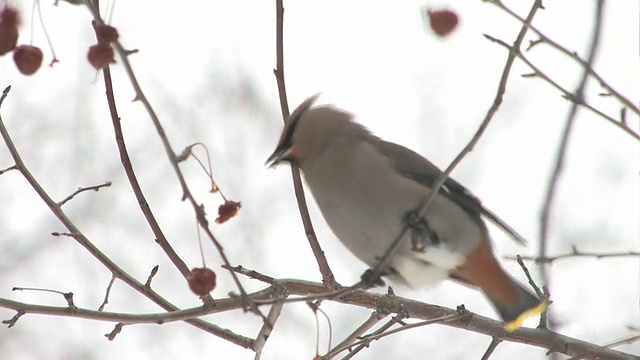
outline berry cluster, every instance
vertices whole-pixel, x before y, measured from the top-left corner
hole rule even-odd
[[[99,24],[95,26],[98,43],[90,47],[87,56],[88,60],[97,70],[105,67],[114,62],[115,64],[114,51],[110,44],[118,39],[119,36],[117,30],[112,26],[104,24]]]
[[[14,8],[6,6],[0,10],[0,56],[13,51],[13,59],[19,71],[25,75],[32,75],[40,68],[43,58],[43,53],[39,48],[31,45],[23,45],[17,46],[18,34],[18,30],[20,23],[20,13]]]
[[[1,56],[13,51],[13,58],[16,66],[21,73],[25,75],[33,75],[41,67],[43,59],[43,52],[39,47],[31,45],[17,45],[20,24],[21,20],[19,11],[16,8],[6,5],[0,9],[0,56]],[[119,35],[116,29],[109,25],[103,24],[99,24],[94,27],[98,41],[95,45],[91,46],[87,54],[87,59],[92,66],[97,69],[101,69],[115,62],[114,51],[110,43],[117,41]]]

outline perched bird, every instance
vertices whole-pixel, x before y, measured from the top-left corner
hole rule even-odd
[[[422,287],[449,278],[482,290],[505,322],[505,328],[510,331],[518,327],[525,318],[543,311],[546,304],[505,273],[493,254],[488,230],[483,218],[493,222],[513,236],[517,241],[524,241],[516,232],[483,206],[466,188],[451,178],[446,181],[422,218],[417,212],[433,184],[442,173],[434,164],[415,152],[402,146],[382,140],[354,121],[351,114],[331,106],[312,106],[318,95],[306,99],[288,118],[276,149],[266,162],[271,167],[283,162],[299,167],[329,227],[351,252],[369,266],[375,266],[404,228],[408,226],[409,238],[391,260],[386,273],[392,280],[401,280],[414,287]]]

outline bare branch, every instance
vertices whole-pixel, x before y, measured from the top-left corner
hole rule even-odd
[[[52,232],[51,235],[56,237],[60,237],[64,236],[69,237],[75,239],[76,239],[80,236],[77,234],[66,232]]]
[[[227,268],[226,265],[222,265],[222,267],[227,269],[238,273],[253,279],[269,284],[273,284],[277,281],[274,278],[261,273],[254,270],[248,269],[240,265],[231,268]]]
[[[73,292],[64,292],[56,290],[50,289],[41,288],[27,287],[14,287],[13,286],[12,291],[25,291],[46,292],[53,293],[57,294],[62,295],[67,303],[67,306],[72,309],[75,309],[76,307],[74,303],[73,296],[74,296]]]
[[[7,97],[11,89],[11,87],[9,84],[3,91],[1,96],[0,97],[0,108],[1,108],[4,101]]]
[[[152,269],[144,285],[145,287],[149,288],[151,287],[151,283],[153,279],[157,273],[159,269],[159,265],[155,265]]]
[[[534,43],[545,43],[549,45],[575,60],[584,68],[588,75],[593,76],[607,92],[619,100],[625,106],[630,109],[636,114],[640,115],[640,108],[633,102],[629,100],[618,92],[593,69],[592,66],[593,61],[588,60],[586,61],[579,57],[576,53],[565,48],[544,34],[537,28],[529,23],[529,28],[537,34],[541,38]],[[497,6],[504,11],[521,22],[525,23],[526,20],[521,17],[512,10],[504,5],[503,1],[497,0],[485,0]]]
[[[100,306],[99,305],[98,311],[103,311],[105,306],[108,304],[108,301],[112,287],[115,282],[116,278],[116,276],[112,274],[112,276],[108,285],[106,289],[105,296],[103,301]]]
[[[354,357],[358,353],[370,345],[371,341],[376,340],[378,336],[382,334],[387,330],[397,323],[397,320],[401,320],[400,318],[401,314],[391,319],[377,330],[372,333],[368,336],[365,336],[363,340],[356,342],[357,346],[349,351],[348,355],[342,359],[350,359]]]
[[[354,343],[353,345],[358,345],[358,347],[368,347],[372,341],[381,339],[381,338],[401,332],[419,327],[435,324],[443,323],[457,319],[461,317],[461,313],[457,313],[453,314],[447,315],[437,318],[408,324],[402,321],[402,317],[397,316],[388,322],[392,325],[396,323],[400,324],[403,326],[392,330],[388,330],[388,327],[382,326],[387,329],[382,332],[377,331],[371,335],[365,336],[361,340]]]
[[[587,359],[636,360],[640,358],[618,351],[609,349],[543,329],[519,328],[512,332],[507,332],[500,321],[493,320],[464,310],[456,310],[434,305],[427,304],[389,294],[380,294],[358,290],[331,301],[368,308],[383,314],[399,314],[404,318],[420,319],[429,321],[450,316],[451,319],[441,324],[487,335],[498,340],[527,344],[571,356],[580,356]],[[243,300],[237,297],[228,298],[216,300],[215,305],[205,305],[201,307],[155,314],[126,314],[84,309],[71,309],[67,307],[56,307],[27,304],[0,298],[0,307],[28,313],[64,316],[114,322],[119,322],[123,324],[160,323],[189,319],[190,323],[196,317],[243,308]],[[276,284],[250,295],[252,299],[265,299],[271,297],[279,286],[289,294],[308,295],[325,293],[327,289],[323,284],[299,280],[277,279]],[[218,335],[236,344],[242,344],[251,349],[254,341],[220,328],[222,333]]]
[[[4,174],[5,173],[13,170],[17,170],[16,164],[12,166],[8,167],[4,169],[0,169],[0,175]]]
[[[254,359],[259,360],[266,342],[271,334],[275,325],[275,324],[281,313],[284,303],[278,302],[272,305],[266,317],[266,320],[260,330],[255,340],[253,345],[253,349],[256,354]],[[285,299],[287,295],[283,295]]]
[[[371,328],[381,321],[383,319],[389,315],[375,311],[374,311],[367,320],[366,320],[357,328],[342,341],[338,344],[325,355],[325,357],[330,359],[337,354],[349,348]]]
[[[110,333],[104,335],[106,336],[109,341],[113,341],[115,338],[121,331],[124,326],[125,325],[121,323],[117,323],[114,328]]]
[[[574,245],[571,252],[554,256],[546,256],[542,257],[538,256],[523,256],[517,255],[516,257],[510,256],[506,256],[503,258],[510,260],[516,260],[519,256],[522,260],[533,261],[538,264],[551,264],[559,260],[581,257],[600,259],[628,257],[632,257],[636,258],[640,257],[640,252],[635,251],[606,253],[586,252],[579,251]]]
[[[495,350],[502,341],[498,339],[494,338],[492,338],[492,340],[487,349],[481,358],[481,360],[488,360],[491,356]]]
[[[101,187],[102,188],[105,187],[109,187],[112,185],[111,181],[107,181],[107,182],[101,184],[85,187],[81,187],[79,188],[60,202],[58,202],[58,206],[62,206],[67,202],[74,198],[77,195],[83,192],[92,190],[95,191],[99,191]]]
[[[19,311],[30,314],[37,314],[68,317],[109,322],[118,322],[126,325],[137,324],[161,324],[192,319],[202,316],[214,314],[232,310],[242,309],[243,305],[243,300],[238,297],[228,297],[230,298],[220,299],[213,303],[191,308],[166,312],[143,314],[102,311],[85,308],[65,306],[51,306],[31,304],[0,298],[0,307]],[[252,297],[257,299],[273,298],[276,288],[267,288],[251,294]]]
[[[534,290],[538,298],[542,299],[544,296],[543,292],[542,292],[533,279],[528,269],[522,260],[522,256],[518,255],[517,254],[516,259],[526,276],[530,285]]]
[[[606,120],[637,140],[640,140],[640,135],[630,128],[627,123],[623,121],[624,117],[621,116],[621,120],[617,120],[585,102],[583,98],[576,98],[575,95],[552,79],[530,61],[521,51],[517,51],[506,43],[489,35],[484,34],[485,38],[506,48],[510,51],[515,51],[517,56],[521,60],[534,71],[534,73],[522,75],[524,77],[537,77],[545,81],[561,92],[563,97],[574,103],[587,109]],[[627,111],[622,111],[623,115]]]
[[[7,324],[9,329],[10,328],[12,327],[16,324],[20,317],[24,315],[26,313],[23,311],[17,311],[17,312],[11,319],[5,320],[2,321],[3,324]]]
[[[640,334],[636,334],[623,339],[612,342],[603,346],[610,348],[616,347],[622,345],[631,344],[635,342],[640,340]]]
[[[548,320],[549,306],[552,302],[550,299],[550,295],[547,287],[543,285],[543,290],[540,289],[533,279],[528,269],[524,263],[520,255],[516,255],[516,259],[526,276],[530,285],[534,290],[536,294],[539,299],[543,299],[547,302],[547,306],[544,309],[540,315],[540,318],[538,328],[547,329],[548,327]]]
[[[576,117],[578,109],[578,102],[573,102],[569,113],[566,122],[554,167],[551,173],[540,218],[539,257],[547,257],[550,228],[549,224],[552,216],[552,208],[563,168],[570,137]],[[588,53],[588,64],[591,65],[595,59],[597,53],[601,32],[604,0],[598,0],[596,5],[594,25],[592,32],[592,38]],[[573,98],[583,102],[583,95],[589,74],[589,67],[584,68],[582,76],[576,89],[573,94]],[[542,279],[546,286],[550,288],[550,278],[548,264],[543,264],[540,268]],[[547,312],[548,325],[552,330],[554,326],[554,321],[551,316],[552,312]]]
[[[309,213],[300,175],[300,170],[296,167],[292,165],[291,170],[295,195],[306,236],[317,263],[322,276],[323,283],[329,288],[334,288],[339,287],[332,272],[321,247],[317,239]],[[276,68],[274,71],[277,83],[283,121],[287,120],[290,114],[289,111],[286,89],[284,71],[283,48],[283,29],[284,13],[283,0],[276,0]]]

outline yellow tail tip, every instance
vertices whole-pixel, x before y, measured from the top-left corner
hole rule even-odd
[[[548,302],[546,299],[539,304],[535,307],[529,309],[520,314],[516,319],[512,321],[505,324],[504,327],[506,331],[511,332],[521,326],[524,321],[528,318],[539,314],[543,312],[547,308]]]

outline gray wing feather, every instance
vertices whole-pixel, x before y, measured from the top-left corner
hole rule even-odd
[[[382,154],[389,158],[392,163],[395,167],[402,175],[430,188],[442,173],[440,169],[432,163],[417,153],[400,145],[376,139],[379,140],[372,144],[377,147]],[[472,216],[477,218],[484,217],[505,231],[517,242],[525,246],[527,241],[509,225],[492,212],[483,206],[479,200],[467,189],[462,185],[453,179],[449,177],[444,183],[439,192],[452,201],[457,204]]]

